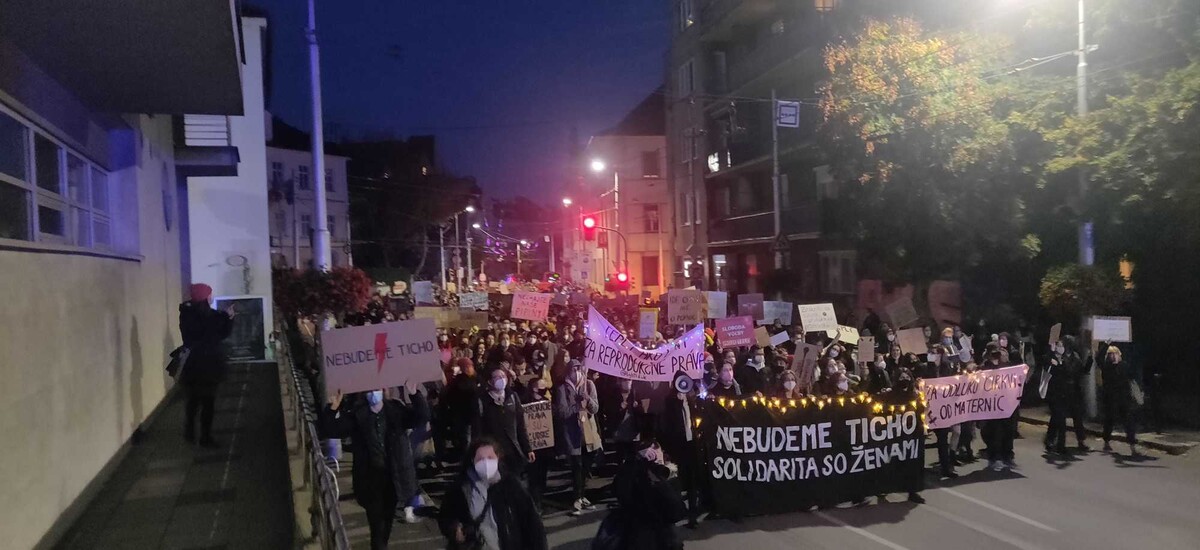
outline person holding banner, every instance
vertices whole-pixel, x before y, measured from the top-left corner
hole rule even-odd
[[[1006,468],[1013,470],[1017,468],[1014,459],[1013,443],[1016,434],[1017,415],[1015,411],[1011,417],[986,421],[983,429],[989,462],[988,467],[994,471],[999,472]],[[986,352],[987,359],[980,370],[994,370],[1010,366],[1003,358],[1004,354],[1003,349],[999,343],[989,343]]]
[[[531,498],[514,477],[499,467],[504,457],[501,445],[488,438],[482,438],[473,442],[463,463],[463,469],[457,481],[446,493],[439,517],[439,526],[451,550],[546,550],[548,545],[544,526]]]
[[[497,442],[505,458],[502,466],[509,475],[518,478],[524,474],[527,464],[535,460],[528,437],[525,425],[525,417],[519,398],[509,386],[509,373],[503,369],[497,369],[492,371],[487,391],[476,400],[476,407],[471,431],[473,438],[488,437]]]
[[[586,370],[582,363],[576,360],[569,363],[570,370],[563,384],[556,385],[554,398],[556,422],[555,442],[559,454],[567,456],[572,475],[575,498],[571,515],[576,516],[581,515],[582,511],[595,508],[586,497],[586,476],[591,467],[593,453],[602,448],[595,416],[599,411],[599,404],[595,385],[587,376]]]
[[[408,502],[419,492],[411,444],[407,432],[422,427],[429,419],[428,408],[423,394],[407,387],[413,405],[408,408],[398,401],[385,399],[383,389],[365,392],[365,398],[343,408],[343,397],[340,390],[319,414],[319,423],[322,436],[330,438],[353,438],[356,445],[352,474],[352,483],[355,499],[367,514],[372,549],[386,549],[392,529],[397,503]]]

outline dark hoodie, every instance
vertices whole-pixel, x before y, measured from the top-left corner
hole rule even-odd
[[[185,302],[180,305],[180,329],[184,346],[190,350],[190,354],[179,378],[180,383],[186,385],[214,385],[220,382],[224,377],[227,358],[227,351],[223,342],[232,332],[232,319],[224,312],[216,311],[205,301],[199,302]]]

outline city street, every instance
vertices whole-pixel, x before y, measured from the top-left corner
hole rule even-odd
[[[1018,473],[983,472],[984,460],[959,468],[960,479],[927,485],[925,505],[908,504],[902,495],[891,495],[891,503],[869,506],[745,519],[740,525],[723,519],[703,523],[694,531],[680,527],[688,549],[729,549],[733,547],[757,550],[796,548],[836,548],[840,550],[914,550],[933,547],[985,549],[1123,548],[1193,549],[1200,545],[1200,528],[1194,511],[1200,508],[1200,464],[1195,452],[1178,457],[1152,452],[1142,459],[1129,459],[1126,445],[1116,444],[1117,454],[1099,452],[1100,441],[1091,441],[1092,452],[1073,461],[1049,461],[1041,455],[1041,428],[1023,424],[1023,438],[1016,441]],[[550,512],[545,521],[552,549],[587,549],[605,514],[603,503],[596,511],[575,519],[562,512]],[[425,548],[441,544],[432,521],[426,518],[417,526],[398,525],[390,548]],[[355,539],[365,539],[366,532],[361,509],[343,497],[343,510]],[[933,448],[926,451],[929,463],[937,459]]]

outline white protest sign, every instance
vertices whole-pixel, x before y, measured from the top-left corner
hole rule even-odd
[[[653,339],[657,331],[658,317],[659,310],[656,308],[640,308],[639,313],[639,324],[638,335],[639,339]]]
[[[831,338],[837,337],[838,341],[842,342],[849,345],[858,345],[860,338],[859,332],[857,328],[844,325],[838,325],[838,329],[833,331],[826,331],[827,336]]]
[[[778,346],[788,341],[790,337],[786,330],[770,336],[769,343],[772,347]]]
[[[552,402],[548,400],[544,400],[523,405],[523,409],[525,417],[525,427],[531,450],[538,450],[553,447],[555,442],[553,429]]]
[[[407,382],[418,383],[441,380],[444,375],[440,366],[440,355],[436,342],[436,331],[433,318],[412,320],[337,329],[321,332],[321,346],[327,391],[331,396],[340,391],[345,394],[403,385]]]
[[[869,363],[874,361],[876,352],[876,344],[874,336],[863,336],[859,338],[858,351],[858,362],[863,363]]]
[[[550,303],[554,296],[547,293],[525,292],[517,292],[514,294],[511,317],[514,319],[519,319],[535,321],[545,321],[548,315]]]
[[[589,306],[588,318],[585,327],[585,347],[583,355],[584,364],[587,369],[626,379],[656,382],[668,382],[672,380],[676,372],[682,371],[692,379],[702,378],[705,337],[703,325],[698,324],[675,341],[650,349],[643,348],[627,338],[593,307]]]
[[[727,312],[728,296],[727,292],[719,291],[707,291],[706,296],[708,309],[707,318],[714,319],[721,319],[727,317]]]
[[[897,341],[902,352],[920,355],[928,353],[928,345],[923,328],[910,328],[901,330],[897,334]]]
[[[821,304],[802,304],[797,306],[801,323],[805,332],[831,331],[836,332],[838,325],[834,309],[832,303],[825,303]]]
[[[998,369],[978,371],[974,373],[918,381],[918,389],[925,394],[927,404],[926,419],[929,429],[947,428],[963,422],[1010,418],[1019,404],[1028,371],[1027,364]]]
[[[1097,316],[1092,318],[1093,333],[1092,338],[1094,342],[1132,342],[1131,318],[1127,317],[1115,317]]]
[[[1051,327],[1048,342],[1051,345],[1055,344],[1061,340],[1062,323],[1057,323]]]
[[[768,325],[773,324],[775,320],[779,320],[783,326],[791,326],[792,322],[793,303],[780,301],[763,301],[763,319],[757,322],[761,325]]]
[[[689,325],[704,322],[704,311],[707,301],[702,292],[697,290],[669,290],[667,296],[667,304],[668,324],[675,325]]]
[[[469,309],[486,310],[488,307],[488,294],[484,292],[472,292],[468,293],[459,294],[459,308]]]
[[[434,299],[433,284],[431,281],[415,281],[413,284],[413,294],[415,305],[431,305],[436,303]]]
[[[822,349],[820,346],[804,343],[799,343],[796,348],[790,368],[795,372],[798,378],[798,384],[802,391],[807,393],[811,392],[811,387],[815,380],[815,367],[820,353]]]

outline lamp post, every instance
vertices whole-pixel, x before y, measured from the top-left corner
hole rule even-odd
[[[320,81],[319,50],[316,34],[315,0],[308,0],[308,26],[306,30],[306,36],[309,46],[310,80],[312,99],[312,121],[311,144],[313,158],[314,194],[316,224],[314,234],[313,258],[316,268],[321,271],[328,271],[331,264],[330,235],[327,217],[326,192],[325,186],[322,108]]]
[[[472,259],[472,244],[473,242],[472,233],[468,232],[466,240],[467,248],[467,259],[468,277],[473,284],[475,280]],[[474,223],[470,228],[477,230],[481,228],[480,223]]]
[[[613,186],[612,190],[614,206],[614,218],[612,228],[619,233],[620,225],[620,200],[619,195],[620,185],[619,170],[613,166]],[[596,173],[603,173],[608,168],[606,163],[600,159],[593,159],[590,165],[592,171]],[[628,270],[627,257],[627,246],[613,254],[614,256],[624,258],[621,270]]]
[[[528,246],[528,241],[523,239],[519,241],[517,248],[516,261],[517,259],[516,265],[517,269],[516,270],[517,279],[520,280],[521,274],[522,253],[522,248]]]

